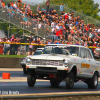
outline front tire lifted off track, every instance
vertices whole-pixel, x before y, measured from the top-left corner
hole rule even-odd
[[[31,71],[29,71],[27,77],[27,82],[29,87],[33,87],[35,85],[36,79],[36,75],[31,73],[33,72]]]
[[[74,73],[72,72],[68,74],[65,80],[66,88],[68,89],[72,89],[74,85]]]
[[[98,85],[98,74],[99,73],[95,72],[92,78],[88,80],[88,81],[87,85],[88,83],[88,88],[91,89],[96,89]]]

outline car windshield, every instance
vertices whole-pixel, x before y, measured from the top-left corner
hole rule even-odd
[[[36,51],[33,55],[40,55],[42,52],[42,50],[38,50],[40,51]]]
[[[53,53],[54,54],[58,54],[69,55],[70,54],[69,51],[61,47],[48,47],[44,49],[42,54],[49,54]]]
[[[64,48],[67,49],[69,51],[71,55],[75,55],[79,56],[79,47],[69,46]]]

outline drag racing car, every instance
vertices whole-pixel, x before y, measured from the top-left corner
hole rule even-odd
[[[37,55],[29,57],[26,60],[26,66],[28,69],[27,82],[29,87],[33,87],[35,85],[36,79],[43,79],[50,80],[50,82],[51,86],[56,87],[58,87],[61,81],[65,81],[65,85],[67,89],[72,89],[74,85],[74,82],[76,82],[80,80],[85,82],[88,86],[88,88],[92,89],[96,89],[98,85],[98,78],[100,75],[100,62],[95,60],[89,48],[83,46],[75,45],[60,44],[60,45],[55,44],[53,45],[47,45],[44,50],[43,50],[41,55]]]

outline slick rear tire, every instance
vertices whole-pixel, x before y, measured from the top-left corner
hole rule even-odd
[[[72,89],[74,85],[74,73],[72,72],[68,74],[65,80],[66,88],[68,89]]]
[[[96,89],[98,85],[98,74],[99,73],[95,72],[92,78],[88,80],[88,81],[87,85],[88,83],[88,88],[91,89]]]

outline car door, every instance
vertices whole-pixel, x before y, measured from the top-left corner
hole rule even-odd
[[[87,63],[86,68],[89,70],[87,71],[88,77],[91,77],[93,73],[93,69],[91,68],[92,64],[93,63],[94,63],[93,57],[92,54],[88,48],[84,48],[86,49],[86,58],[85,58]]]
[[[95,70],[98,70],[98,62],[94,60],[94,59],[90,50],[88,48],[87,50],[87,58],[86,58],[90,65],[90,69],[89,67],[90,71],[89,74],[91,78],[93,75]]]
[[[81,62],[79,63],[81,63],[80,67],[81,65],[80,72],[80,76],[83,77],[88,77],[89,69],[90,65],[89,64],[89,60],[88,62],[86,53],[87,52],[86,48],[81,47],[80,50],[80,56]]]

